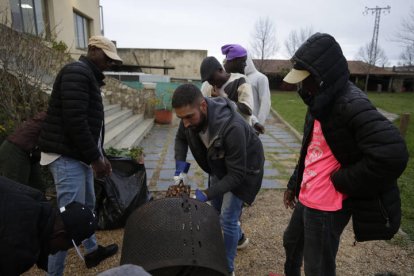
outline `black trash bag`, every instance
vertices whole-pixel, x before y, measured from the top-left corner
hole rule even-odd
[[[112,166],[112,175],[98,179],[94,181],[96,197],[96,204],[95,211],[98,218],[98,229],[112,229],[124,227],[126,220],[131,212],[149,200],[149,195],[146,180],[146,175],[145,166],[136,162],[134,159],[126,157],[117,157],[107,156]]]

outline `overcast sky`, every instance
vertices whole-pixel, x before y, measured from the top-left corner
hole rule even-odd
[[[393,41],[393,37],[400,27],[402,19],[408,17],[410,8],[414,8],[414,0],[302,0],[237,0],[171,0],[100,0],[103,7],[105,36],[117,42],[117,46],[123,48],[203,49],[208,51],[208,55],[216,56],[220,61],[223,57],[220,50],[221,45],[232,43],[237,43],[249,48],[251,43],[251,38],[255,23],[260,18],[269,17],[276,28],[277,40],[280,46],[275,58],[289,59],[284,43],[290,31],[308,27],[312,27],[314,31],[325,32],[334,36],[341,46],[347,59],[354,60],[360,47],[371,41],[375,16],[370,13],[366,15],[363,14],[365,7],[382,7],[391,6],[391,12],[381,15],[378,44],[384,49],[391,65],[395,65],[402,50],[401,45]]]

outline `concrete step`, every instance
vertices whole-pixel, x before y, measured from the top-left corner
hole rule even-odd
[[[145,119],[134,129],[118,143],[114,146],[112,147],[119,149],[126,148],[130,148],[136,146],[138,146],[145,136],[149,133],[152,128],[154,124],[154,119]]]
[[[104,148],[108,148],[112,146],[112,147],[118,143],[125,137],[143,121],[143,114],[137,114],[139,115],[135,115],[131,116],[112,128],[108,131],[106,131],[105,138]]]
[[[125,110],[121,110],[116,112],[111,115],[107,116],[105,116],[105,127],[106,131],[109,131],[114,127],[118,125],[133,115],[132,110],[126,109]]]
[[[109,105],[104,104],[104,110],[105,116],[109,116],[121,110],[121,106],[118,104],[112,104],[114,105],[107,104]]]

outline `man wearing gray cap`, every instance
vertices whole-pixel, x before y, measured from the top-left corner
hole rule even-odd
[[[238,111],[241,114],[248,124],[251,124],[251,116],[253,113],[253,107],[254,105],[251,87],[244,75],[237,73],[230,73],[226,72],[218,60],[214,57],[211,56],[204,59],[200,67],[200,72],[203,84],[201,90],[204,96],[209,97],[215,97],[220,96],[228,98],[235,103]]]
[[[63,207],[71,202],[76,201],[86,205],[89,209],[95,210],[94,173],[97,178],[110,175],[112,169],[110,163],[105,157],[103,149],[104,133],[104,112],[100,87],[104,85],[104,76],[102,72],[114,65],[122,63],[113,42],[102,36],[92,36],[89,41],[87,55],[80,57],[79,61],[73,62],[66,65],[59,72],[54,83],[46,118],[43,125],[40,137],[41,159],[41,165],[48,165],[53,176],[56,187],[58,207]],[[86,254],[85,263],[88,268],[96,266],[103,260],[115,254],[119,247],[115,244],[104,247],[97,244],[96,235],[92,236],[83,242]],[[48,275],[63,275],[66,251],[60,251],[55,254],[49,256]]]

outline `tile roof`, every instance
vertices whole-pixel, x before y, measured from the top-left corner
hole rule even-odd
[[[261,71],[266,74],[273,74],[280,73],[285,71],[289,71],[292,67],[290,60],[285,60],[276,59],[272,60],[263,60],[263,62],[260,60],[253,60],[257,69],[261,68]],[[361,61],[348,61],[348,67],[352,75],[366,75],[367,69],[368,64]],[[385,69],[381,67],[376,67],[371,67],[371,73],[369,74],[376,75],[385,75],[389,76],[397,74],[396,73]]]

